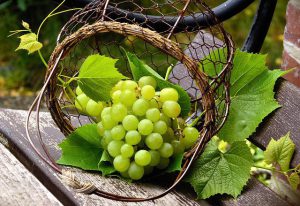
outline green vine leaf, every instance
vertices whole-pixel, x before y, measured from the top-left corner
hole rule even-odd
[[[146,76],[151,76],[155,78],[156,79],[158,88],[161,89],[168,87],[172,87],[172,88],[176,89],[179,94],[179,98],[178,103],[180,104],[181,108],[181,116],[184,117],[188,115],[191,108],[190,98],[186,91],[184,89],[177,85],[175,85],[167,81],[156,72],[149,66],[139,59],[136,55],[131,53],[124,50],[126,53],[133,77],[135,81],[138,81],[141,77]]]
[[[19,37],[20,39],[20,43],[16,51],[22,49],[27,50],[29,55],[30,54],[33,53],[39,50],[43,47],[42,43],[41,43],[37,41],[37,37],[35,33],[27,33],[29,34],[25,34]]]
[[[174,172],[179,171],[182,169],[182,162],[184,155],[184,153],[180,153],[182,154],[178,154],[171,158],[173,159],[170,160],[170,164],[169,165],[165,171],[166,173],[170,173]]]
[[[231,100],[230,111],[228,118],[218,135],[222,139],[230,143],[243,140],[249,137],[256,129],[263,119],[280,106],[274,98],[274,86],[277,79],[287,73],[280,70],[269,70],[265,64],[266,62],[266,56],[261,54],[255,54],[244,52],[237,50],[233,62],[234,67],[231,73],[230,84],[231,82],[230,91]],[[208,74],[212,75],[215,70],[212,62],[205,60],[203,64],[206,66],[205,70]],[[209,57],[220,61],[220,56],[224,62],[223,50],[215,50]],[[220,71],[223,68],[219,65],[216,71]]]
[[[96,124],[88,124],[78,128],[59,144],[59,146],[62,150],[62,154],[59,160],[56,162],[63,165],[73,166],[81,168],[85,170],[89,170],[98,171],[102,172],[103,175],[107,175],[112,173],[115,171],[110,163],[109,156],[106,154],[101,146],[101,138],[98,133]]]
[[[90,98],[97,102],[100,101],[110,101],[110,92],[113,87],[119,80],[127,78],[118,72],[117,68],[115,68],[115,63],[119,60],[97,54],[88,56],[80,68],[78,78],[77,76],[79,86],[84,93]]]
[[[230,148],[227,152],[223,153],[218,149],[218,142],[214,137],[207,145],[204,151],[200,157],[195,161],[192,167],[185,180],[191,184],[200,199],[205,199],[217,194],[226,194],[231,195],[236,198],[241,192],[250,177],[250,170],[253,163],[252,156],[250,150],[245,141],[238,141],[233,143]]]
[[[273,164],[274,166],[278,163],[282,171],[287,171],[289,168],[290,162],[295,149],[295,145],[291,139],[290,138],[290,133],[287,133],[286,135],[282,137],[278,140],[271,139],[264,153],[265,157],[265,162],[268,164]]]
[[[291,186],[293,190],[297,190],[298,186],[300,183],[300,178],[298,173],[296,172],[292,172],[290,176],[287,176],[289,183]]]

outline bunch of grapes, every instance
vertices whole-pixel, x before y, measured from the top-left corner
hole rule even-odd
[[[185,126],[183,119],[180,118],[181,108],[178,103],[179,95],[176,89],[170,88],[164,88],[160,91],[156,91],[157,83],[153,77],[149,76],[144,76],[137,82],[130,80],[119,81],[114,87],[111,92],[111,96],[112,102],[108,104],[103,102],[96,102],[88,98],[78,87],[76,90],[77,97],[75,103],[76,108],[81,112],[94,117],[99,121],[97,125],[98,131],[101,137],[101,142],[103,147],[113,159],[113,167],[123,176],[135,180],[141,179],[145,175],[151,174],[154,168],[161,170],[167,168],[173,156],[182,153],[193,145],[200,134],[196,128],[189,126]]]

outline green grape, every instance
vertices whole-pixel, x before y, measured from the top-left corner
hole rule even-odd
[[[144,174],[144,168],[141,166],[140,166],[134,162],[131,162],[131,163],[128,170],[128,174],[130,178],[134,180],[138,180],[142,178]]]
[[[120,80],[122,81],[120,81],[116,84],[114,88],[116,89],[114,90],[122,90],[124,82],[125,81]]]
[[[136,130],[138,126],[139,121],[136,116],[132,115],[129,115],[125,116],[125,117],[122,122],[123,126],[127,131],[132,130]]]
[[[185,148],[185,147],[184,143],[178,140],[174,140],[171,142],[171,146],[172,145],[174,150],[174,154],[180,154],[184,152]]]
[[[151,161],[149,165],[152,166],[157,166],[160,162],[160,154],[159,152],[154,150],[150,150],[149,152],[151,156]]]
[[[165,103],[164,101],[162,108],[165,115],[171,118],[175,118],[178,117],[181,111],[181,107],[180,106],[177,102],[173,101],[166,101]]]
[[[172,128],[168,127],[167,131],[166,132],[163,136],[164,143],[165,142],[169,142],[170,143],[174,138],[174,132]]]
[[[164,102],[169,101],[173,101],[177,102],[179,97],[178,93],[175,89],[171,88],[165,88],[161,90],[160,93],[160,101]]]
[[[163,143],[163,139],[161,135],[158,133],[152,133],[145,138],[145,142],[147,146],[148,147],[153,150],[159,149]]]
[[[117,122],[118,122],[122,121],[127,114],[127,107],[124,105],[120,103],[116,103],[118,104],[114,104],[111,108],[111,115],[113,119]]]
[[[86,107],[86,111],[88,115],[96,117],[100,115],[103,109],[103,106],[102,102],[98,102],[98,103],[91,99],[90,99],[87,104]]]
[[[97,131],[100,136],[103,137],[105,131],[105,127],[104,129],[102,122],[99,122],[97,125]]]
[[[151,108],[147,110],[146,114],[146,118],[152,121],[153,122],[157,122],[160,118],[160,113],[159,109],[155,108]]]
[[[120,173],[123,178],[130,179],[128,172],[129,171],[124,171],[126,172],[120,172]]]
[[[136,100],[136,92],[135,92],[131,90],[125,89],[127,90],[123,90],[120,96],[120,102],[124,104],[125,106],[129,107],[133,105],[133,104]]]
[[[84,93],[83,92],[82,90],[81,90],[79,86],[77,86],[75,92],[77,96],[78,94],[78,96]]]
[[[138,87],[138,85],[135,81],[131,80],[125,80],[122,86],[122,89],[125,90],[125,89],[132,90],[136,90]]]
[[[105,130],[103,136],[103,138],[105,142],[104,142],[106,146],[113,140],[111,134],[110,130]]]
[[[85,112],[86,110],[86,106],[88,102],[91,99],[88,97],[83,93],[83,94],[78,95],[75,100],[75,107],[77,108],[79,112]]]
[[[138,165],[143,166],[149,165],[151,161],[151,154],[146,150],[140,150],[136,152],[134,158],[135,161]]]
[[[111,130],[111,135],[114,140],[122,140],[125,136],[126,132],[123,126],[122,125],[118,125],[114,127]]]
[[[146,85],[150,85],[155,89],[157,85],[156,81],[153,77],[149,76],[144,76],[140,78],[138,82],[138,83],[141,88],[145,86]]]
[[[139,99],[135,101],[132,107],[132,110],[135,115],[140,116],[144,116],[146,112],[149,108],[150,106],[148,101],[144,99]]]
[[[143,135],[147,135],[151,134],[152,130],[153,132],[153,124],[150,120],[146,119],[144,119],[140,121],[138,125],[138,131],[141,132],[139,133]]]
[[[158,150],[161,156],[161,157],[166,158],[168,158],[172,156],[174,151],[174,150],[171,144],[169,143],[163,143],[161,147],[158,149],[160,150]]]
[[[101,113],[101,117],[102,119],[104,115],[110,115],[111,113],[111,107],[104,107],[104,108]]]
[[[124,144],[121,148],[121,155],[124,157],[128,158],[132,157],[134,153],[134,149],[132,145],[128,144]]]
[[[141,137],[140,133],[135,130],[131,130],[133,131],[128,131],[125,137],[126,143],[131,145],[135,145],[139,143],[141,141]]]
[[[193,127],[188,127],[184,128],[183,132],[184,138],[182,138],[184,144],[186,148],[188,148],[194,145],[197,140],[199,136],[199,133],[197,129]]]
[[[122,91],[121,90],[117,90],[113,92],[111,96],[112,98],[113,103],[119,103],[120,102],[120,98]]]
[[[149,102],[150,109],[151,108],[160,108],[159,105],[158,101],[154,98],[152,98]]]
[[[127,171],[128,167],[129,169],[130,164],[130,160],[128,158],[121,156],[123,155],[119,155],[115,157],[113,161],[114,168],[118,171],[120,172],[124,172]]]
[[[153,131],[162,135],[165,134],[168,128],[167,124],[163,121],[161,120],[158,121],[154,123],[154,127]]]
[[[110,155],[110,156],[115,157],[121,154],[121,148],[124,143],[123,141],[117,140],[113,140],[108,144],[107,149],[107,150]]]
[[[160,120],[164,121],[167,125],[169,128],[171,125],[171,119],[167,116],[165,114],[161,113],[160,116]]]
[[[144,175],[150,175],[153,171],[154,168],[153,167],[148,165],[149,166],[145,166],[144,169]]]
[[[156,168],[160,169],[163,170],[161,169],[166,169],[168,166],[170,161],[169,158],[165,158],[161,157],[160,160],[159,164],[156,166]]]
[[[155,90],[152,86],[148,85],[146,85],[142,87],[141,92],[142,97],[147,100],[151,100],[155,95]]]
[[[103,116],[102,117],[102,123],[104,128],[108,130],[108,129],[112,129],[113,127],[117,125],[117,121],[116,123],[112,118],[111,115],[105,115]]]

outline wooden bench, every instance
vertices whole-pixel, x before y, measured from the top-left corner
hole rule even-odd
[[[5,203],[13,205],[21,204],[24,205],[43,205],[46,203],[53,205],[127,205],[127,203],[117,202],[98,197],[93,195],[89,196],[75,192],[62,183],[58,175],[45,164],[36,154],[29,145],[25,132],[25,123],[27,111],[4,109],[0,109],[0,117],[1,121],[0,128],[0,152],[1,156],[0,161],[0,172],[5,175],[0,177],[0,200],[4,200]],[[250,139],[254,143],[264,150],[272,136],[275,140],[290,131],[292,140],[294,141],[297,147],[291,166],[293,167],[300,162],[300,141],[299,137],[300,133],[300,109],[299,105],[300,101],[300,89],[285,81],[280,81],[276,86],[277,94],[276,96],[279,102],[283,107],[279,109],[275,112],[261,125],[257,131]],[[251,178],[241,195],[235,200],[231,198],[222,196],[218,196],[205,201],[198,201],[195,194],[190,186],[183,183],[179,186],[174,191],[162,198],[151,202],[133,203],[129,205],[244,205],[265,205],[280,206],[291,205],[293,200],[280,196],[254,178]],[[152,184],[148,183],[138,184],[129,184],[117,179],[101,177],[99,174],[93,174],[84,172],[78,169],[72,168],[73,171],[79,175],[82,180],[88,180],[93,182],[99,187],[103,188],[109,192],[135,196],[143,196],[157,194],[167,186],[165,181],[158,181]],[[52,155],[57,160],[60,155],[60,151],[57,145],[64,137],[57,128],[48,112],[42,112],[40,116],[41,120],[40,123],[42,135],[46,138],[44,140]],[[181,83],[184,88],[191,82],[187,79]],[[173,69],[179,76],[180,67]],[[187,49],[186,52],[193,56],[194,52]],[[30,131],[36,132],[33,126]],[[194,43],[201,40],[195,38]]]

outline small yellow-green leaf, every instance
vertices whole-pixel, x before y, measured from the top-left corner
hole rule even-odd
[[[32,33],[27,33],[29,34],[25,34],[19,37],[21,41],[16,51],[22,49],[27,50],[28,52],[28,54],[30,54],[41,49],[43,47],[42,43],[39,42],[38,43],[36,34]]]
[[[295,145],[290,138],[290,134],[288,132],[286,135],[282,137],[278,140],[271,139],[264,153],[265,157],[265,160],[267,164],[272,164],[274,165],[279,164],[280,167],[282,171],[287,171],[289,168],[290,162],[295,149]]]
[[[298,186],[300,183],[300,179],[299,175],[295,172],[293,173],[289,176],[287,176],[290,186],[291,184],[292,189],[296,190]]]
[[[22,20],[22,25],[24,28],[29,30],[30,28],[29,24],[27,22],[23,21]]]

